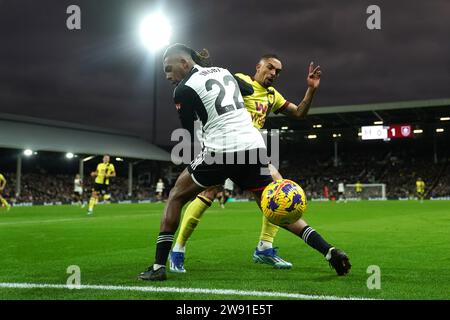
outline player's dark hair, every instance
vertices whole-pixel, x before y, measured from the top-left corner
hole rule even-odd
[[[276,59],[281,61],[280,57],[278,55],[271,53],[269,54],[265,54],[260,57],[260,60],[266,60],[272,58]]]
[[[177,43],[173,45],[172,45],[166,49],[163,58],[164,59],[168,56],[173,54],[182,52],[188,54],[192,59],[195,63],[203,67],[209,67],[211,66],[210,59],[210,55],[207,49],[203,49],[199,51],[195,51],[195,50],[183,44]]]

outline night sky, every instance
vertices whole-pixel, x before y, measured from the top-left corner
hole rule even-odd
[[[281,57],[284,69],[275,87],[290,101],[299,103],[306,89],[305,78],[309,61],[320,64],[323,71],[322,81],[313,107],[450,97],[450,0],[417,1],[400,1],[299,1],[209,0],[189,1],[94,0],[85,1],[45,0],[0,0],[0,113],[10,113],[78,123],[121,130],[147,138],[151,137],[152,113],[152,57],[140,42],[137,31],[140,19],[158,7],[166,13],[173,26],[172,42],[182,42],[197,49],[208,48],[214,64],[238,72],[253,74],[258,58],[265,53],[275,53]],[[157,144],[169,145],[171,131],[180,125],[172,100],[173,87],[164,78],[160,52],[157,58]],[[71,3],[81,7],[81,31],[71,31],[66,28],[66,9]],[[373,3],[381,7],[381,30],[368,30],[366,26],[366,8]]]

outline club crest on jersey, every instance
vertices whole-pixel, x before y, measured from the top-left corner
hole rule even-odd
[[[405,136],[409,136],[410,134],[410,130],[411,130],[410,126],[401,126],[401,131],[404,137]]]

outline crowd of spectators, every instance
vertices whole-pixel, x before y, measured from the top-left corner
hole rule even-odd
[[[435,197],[450,197],[450,164],[448,164],[442,171],[442,173],[440,173],[440,178],[430,193],[430,196]]]
[[[427,197],[450,197],[450,165],[445,160],[435,164],[431,159],[421,158],[416,158],[403,154],[394,154],[389,152],[376,157],[353,153],[347,157],[344,153],[336,166],[333,158],[325,159],[311,156],[307,159],[291,158],[291,160],[284,160],[280,165],[280,171],[284,178],[288,178],[298,182],[304,188],[308,198],[337,198],[338,183],[353,184],[358,181],[364,184],[372,184],[379,183],[386,184],[386,195],[388,199],[410,198],[415,195],[415,181],[420,177],[425,181]],[[73,187],[74,175],[62,174],[53,175],[43,172],[39,173],[26,173],[22,175],[20,196],[16,198],[15,193],[15,174],[5,174],[8,182],[3,194],[13,202],[24,202],[43,203],[58,202],[67,203],[73,200]],[[148,183],[142,183],[136,178],[132,188],[132,196],[128,194],[128,178],[117,176],[111,183],[109,189],[113,201],[154,199],[155,185]],[[84,184],[84,200],[88,200],[93,182],[89,177]],[[168,195],[174,181],[165,181],[164,198]],[[249,194],[236,190],[235,197],[240,198],[249,197]]]
[[[5,197],[9,199],[13,202],[22,203],[52,203],[56,202],[69,203],[75,200],[74,193],[74,176],[66,174],[50,175],[43,173],[30,173],[26,174],[22,174],[21,181],[21,187],[20,196],[16,197],[16,174],[6,174],[7,185],[3,193]],[[128,196],[128,179],[124,177],[117,177],[110,183],[109,190],[112,200],[116,201],[133,200],[144,200],[151,199],[153,192],[152,187],[134,183],[132,190],[132,196]],[[90,196],[93,184],[92,179],[87,179],[83,185],[83,200],[87,201]]]
[[[386,197],[390,199],[409,198],[414,197],[416,192],[416,179],[421,178],[425,181],[427,197],[450,197],[450,166],[445,162],[434,163],[431,159],[408,157],[403,157],[389,153],[377,157],[354,154],[351,158],[341,159],[336,167],[333,158],[320,160],[316,159],[284,161],[281,165],[280,171],[284,177],[298,182],[303,187],[309,198],[337,198],[338,183],[354,184],[358,181],[363,184],[386,184]],[[381,196],[381,186],[378,190],[378,196]],[[328,195],[324,195],[324,189],[328,189]]]

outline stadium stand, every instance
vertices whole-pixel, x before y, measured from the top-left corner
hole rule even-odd
[[[125,132],[58,121],[7,114],[0,114],[0,125],[1,129],[0,142],[0,163],[0,171],[6,175],[8,182],[5,194],[14,201],[39,203],[52,202],[70,202],[73,191],[73,179],[76,173],[83,173],[85,166],[88,174],[95,169],[93,163],[89,161],[99,155],[105,154],[126,159],[127,168],[122,168],[122,174],[111,187],[116,200],[127,199],[130,192],[130,184],[136,189],[131,189],[131,193],[141,198],[148,197],[147,191],[143,190],[138,183],[133,183],[133,168],[139,163],[145,160],[154,167],[161,167],[170,162],[170,153],[154,145],[139,137],[133,136]],[[76,155],[71,165],[63,164],[64,155],[69,152]],[[33,156],[28,159],[22,153],[26,148],[38,153],[38,157]],[[85,189],[90,191],[89,184],[92,180],[87,177]]]
[[[346,183],[353,183],[358,180],[364,183],[386,183],[388,199],[410,198],[415,195],[415,181],[419,176],[425,180],[428,197],[450,197],[450,167],[447,160],[434,164],[425,156],[417,157],[414,149],[406,148],[402,151],[397,145],[396,150],[383,153],[376,149],[372,149],[373,153],[368,154],[357,149],[353,152],[348,152],[340,158],[339,166],[335,167],[333,157],[324,158],[317,155],[312,155],[301,157],[291,155],[284,159],[280,167],[280,171],[285,178],[289,178],[300,183],[310,199],[323,197],[323,189],[326,184],[330,191],[330,198],[337,197],[337,184],[342,181]],[[36,203],[59,202],[66,203],[72,201],[74,174],[63,172],[50,174],[41,170],[40,172],[22,174],[22,191],[16,202],[32,202]],[[150,182],[141,181],[136,178],[132,191],[132,197],[128,196],[128,180],[126,175],[119,175],[111,185],[111,193],[113,201],[153,199],[154,185]],[[165,184],[169,188],[165,191],[166,195],[173,184],[176,173],[184,167],[169,165],[160,176],[164,176]],[[11,199],[15,199],[15,173],[7,172],[6,177],[9,182],[4,194]],[[85,190],[89,191],[93,180],[88,178],[85,184]],[[168,179],[168,167],[170,170],[172,179]],[[242,198],[249,196],[238,192]]]
[[[414,197],[416,180],[419,176],[425,180],[427,198],[439,198],[450,197],[450,171],[448,146],[450,142],[450,121],[440,120],[449,116],[450,99],[442,99],[353,106],[313,108],[305,121],[291,121],[286,117],[271,116],[268,120],[268,128],[280,129],[280,171],[283,177],[292,179],[300,183],[306,191],[308,198],[323,198],[323,189],[327,185],[330,199],[337,198],[337,183],[353,184],[357,181],[370,184],[377,183],[386,184],[387,199],[405,199]],[[5,194],[18,202],[70,202],[72,198],[73,178],[78,171],[77,165],[69,167],[62,165],[61,152],[66,152],[70,149],[85,155],[103,153],[112,148],[119,153],[113,155],[126,158],[122,165],[118,166],[118,175],[111,187],[112,199],[116,201],[152,199],[156,179],[163,176],[166,189],[164,193],[168,194],[176,176],[185,167],[171,164],[169,153],[138,138],[76,125],[0,114],[0,121],[6,131],[0,140],[0,150],[0,168],[9,181]],[[376,121],[381,121],[385,124],[408,123],[415,130],[422,130],[411,138],[386,141],[362,141],[358,133],[363,125],[371,125]],[[37,149],[59,152],[59,157],[49,155],[38,164],[23,162],[22,187],[20,195],[16,198],[15,158],[19,150],[31,145],[25,143],[26,132],[34,131],[32,147]],[[130,196],[128,164],[139,162],[135,159],[146,159],[148,166],[136,167],[132,174],[133,180]],[[112,136],[112,144],[87,144],[83,141],[96,141],[93,135]],[[75,134],[83,135],[83,139],[74,142],[71,138]],[[249,195],[236,190],[237,198],[247,198]],[[90,190],[91,179],[86,178],[85,190]],[[316,135],[315,140],[307,137],[312,134]],[[87,164],[86,173],[93,169]],[[152,178],[142,179],[138,178],[146,175]],[[65,139],[71,142],[64,146]],[[15,134],[21,139],[13,139]]]

